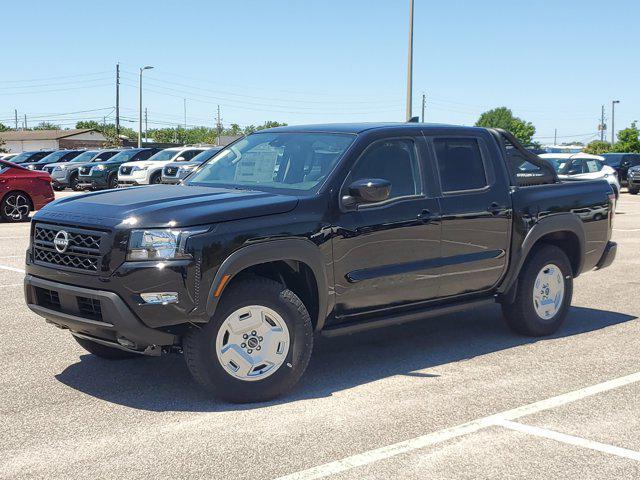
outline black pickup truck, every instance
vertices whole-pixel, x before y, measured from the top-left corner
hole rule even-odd
[[[611,240],[614,194],[606,181],[560,183],[551,165],[527,151],[507,132],[489,129],[409,123],[405,124],[345,124],[276,128],[252,134],[223,149],[178,186],[157,185],[88,194],[53,202],[34,216],[26,265],[25,294],[28,307],[51,323],[67,330],[90,353],[109,359],[174,352],[183,353],[194,379],[218,396],[235,402],[262,401],[286,392],[298,381],[308,364],[315,334],[330,336],[411,321],[494,302],[501,303],[507,324],[521,335],[542,336],[554,333],[563,323],[572,299],[573,278],[586,271],[610,265],[617,249]]]

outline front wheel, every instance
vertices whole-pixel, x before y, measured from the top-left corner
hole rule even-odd
[[[629,193],[633,195],[637,195],[639,193],[640,189],[636,188],[633,188],[629,187],[628,190]]]
[[[22,222],[28,220],[31,209],[31,201],[28,195],[22,192],[9,192],[3,199],[0,205],[0,213],[4,221],[11,222]]]
[[[519,334],[530,336],[544,336],[554,334],[563,323],[567,315],[572,300],[573,278],[571,266],[567,255],[558,247],[551,245],[543,245],[535,250],[527,260],[519,276],[516,297],[513,303],[502,305],[503,314],[508,325]]]
[[[78,173],[73,173],[70,178],[69,183],[70,188],[74,191],[80,191],[83,189],[82,188],[79,184]]]
[[[111,189],[116,189],[118,186],[118,180],[117,175],[114,174],[110,176],[108,180],[108,188]]]
[[[150,184],[160,184],[161,182],[161,172],[157,172],[153,174],[150,179]]]
[[[215,395],[226,400],[239,403],[267,401],[288,391],[295,385],[305,370],[310,358],[313,342],[312,324],[307,309],[297,295],[282,285],[269,279],[259,277],[248,279],[230,287],[225,293],[212,319],[205,326],[192,328],[185,336],[183,344],[186,362],[194,378]]]

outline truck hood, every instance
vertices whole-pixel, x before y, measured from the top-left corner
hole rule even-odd
[[[202,225],[267,215],[285,213],[292,210],[299,200],[295,197],[266,192],[180,185],[153,185],[149,186],[102,191],[79,196],[63,198],[48,205],[35,215],[34,220],[64,223],[80,226],[112,228],[123,227],[141,227],[145,228],[160,227],[184,227]]]

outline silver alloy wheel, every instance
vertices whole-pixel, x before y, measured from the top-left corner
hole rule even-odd
[[[216,352],[218,360],[225,370],[236,379],[247,381],[255,381],[264,379],[275,373],[283,364],[289,351],[290,343],[290,336],[288,328],[283,318],[276,311],[264,306],[253,305],[239,308],[226,318],[219,329],[216,340]]]
[[[533,290],[533,302],[534,308],[538,316],[544,320],[552,320],[561,308],[563,302],[565,290],[565,280],[561,269],[556,264],[547,264],[541,269],[536,278]]]
[[[30,204],[28,199],[24,195],[20,194],[13,194],[8,196],[5,200],[4,205],[4,213],[6,217],[10,217],[16,220],[20,220],[28,216],[30,208]]]

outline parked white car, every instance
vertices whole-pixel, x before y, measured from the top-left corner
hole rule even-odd
[[[573,181],[603,179],[607,181],[611,186],[617,199],[620,192],[620,184],[615,169],[607,165],[604,157],[582,153],[567,153],[563,154],[551,153],[538,155],[542,158],[551,162],[556,170],[559,178],[564,181]]]
[[[0,159],[3,160],[7,161],[11,161],[12,158],[18,155],[18,153],[0,153]]]
[[[118,187],[126,187],[140,185],[159,184],[161,181],[162,168],[168,163],[176,161],[189,161],[196,155],[211,147],[173,147],[162,150],[145,161],[129,162],[122,164],[118,171]]]

